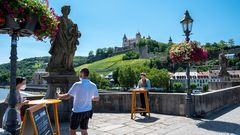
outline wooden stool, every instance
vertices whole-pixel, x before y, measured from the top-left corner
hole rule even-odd
[[[131,119],[135,119],[136,115],[136,113],[142,113],[140,112],[144,113],[142,112],[148,113],[149,118],[150,116],[149,102],[147,92],[149,91],[145,90],[131,90],[132,92],[132,104],[131,115]],[[136,103],[136,95],[142,93],[144,94],[145,104],[146,108],[137,108]]]

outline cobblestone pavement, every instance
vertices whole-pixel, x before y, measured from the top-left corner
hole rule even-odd
[[[89,124],[89,129],[88,131],[89,135],[149,135],[230,135],[240,135],[240,104],[230,107],[212,115],[206,119],[193,119],[179,116],[175,116],[158,114],[151,114],[151,118],[147,118],[137,115],[135,120],[130,120],[130,114],[102,113],[95,113]],[[69,123],[61,123],[61,135],[68,135]],[[81,135],[80,134],[79,130],[77,134]]]

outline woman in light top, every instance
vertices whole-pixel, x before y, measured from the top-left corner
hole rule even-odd
[[[17,77],[16,80],[16,92],[17,102],[16,107],[17,111],[18,111],[20,112],[21,107],[29,102],[29,101],[21,97],[20,91],[25,89],[26,87],[26,79],[23,77]],[[7,103],[8,103],[9,99],[9,94],[8,94],[4,102]],[[21,119],[22,117],[23,119],[24,114],[21,110]]]
[[[146,72],[145,74],[144,72],[140,74],[141,79],[139,80],[137,88],[143,89],[147,90],[147,91],[151,89],[151,84],[149,79],[147,78],[146,77]],[[142,108],[146,108],[145,102],[144,95],[143,93],[140,93],[140,97],[141,105]],[[146,113],[141,113],[142,116],[146,116]],[[148,98],[149,96],[149,92],[147,92]]]

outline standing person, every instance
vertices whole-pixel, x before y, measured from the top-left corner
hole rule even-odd
[[[87,131],[89,118],[92,118],[92,113],[93,115],[92,108],[92,101],[98,101],[99,99],[99,97],[98,90],[95,84],[88,79],[89,74],[89,70],[87,68],[83,68],[80,72],[80,81],[73,84],[73,85],[68,92],[69,93],[58,95],[59,100],[60,99],[67,100],[73,97],[73,105],[71,117],[70,122],[70,135],[76,135],[76,130],[80,125],[81,134],[84,135],[88,135]]]
[[[26,109],[20,107],[22,107],[22,106],[27,104],[29,101],[24,98],[21,97],[20,91],[25,89],[26,87],[26,78],[22,77],[17,77],[16,80],[16,93],[17,101],[16,108],[18,112],[20,112],[21,119],[23,119],[25,112]],[[7,103],[8,103],[9,99],[9,96],[11,95],[8,94],[4,102]]]
[[[151,87],[151,84],[149,79],[147,78],[146,77],[146,73],[142,72],[140,75],[141,79],[139,80],[137,88],[142,88],[148,91]],[[144,94],[142,93],[140,93],[140,97],[141,105],[142,108],[146,108]],[[144,113],[139,113],[143,116],[147,116],[146,115],[145,111]],[[148,97],[149,96],[149,92],[147,92]]]

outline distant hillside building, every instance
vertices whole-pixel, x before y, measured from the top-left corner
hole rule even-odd
[[[130,38],[128,39],[126,35],[127,34],[124,34],[122,43],[122,47],[135,47],[135,46],[140,40],[142,38],[140,32],[137,32],[135,38]]]
[[[32,80],[33,81],[32,84],[35,85],[46,85],[47,83],[43,78],[43,77],[48,75],[48,72],[45,71],[45,69],[38,69],[34,72]]]
[[[219,70],[211,70],[207,72],[201,72],[191,71],[190,74],[190,79],[191,77],[190,83],[195,83],[197,86],[197,88],[202,88],[204,84],[208,84],[208,82],[220,82],[220,77],[218,76],[219,72]],[[173,83],[175,82],[179,82],[184,84],[186,87],[187,83],[186,72],[175,72],[175,73],[171,75],[171,79]],[[232,71],[228,71],[230,75],[230,79],[232,82],[236,82],[240,81],[240,70],[230,70]]]
[[[133,52],[139,53],[141,58],[147,58],[156,56],[157,55],[150,52],[148,52],[148,47],[146,46],[142,47],[138,47],[137,45],[140,40],[143,39],[151,39],[150,35],[149,37],[148,35],[147,38],[144,36],[142,37],[140,32],[137,32],[135,36],[135,38],[128,38],[125,33],[122,40],[122,47],[115,47],[114,54],[117,54],[126,53],[130,51],[135,51]]]

